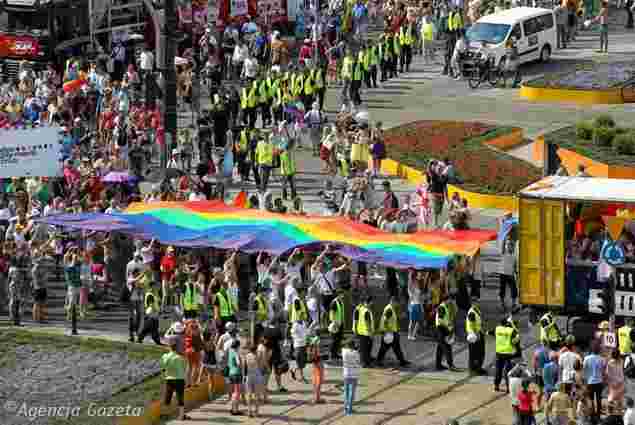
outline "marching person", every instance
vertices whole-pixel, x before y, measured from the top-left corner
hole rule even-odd
[[[156,345],[163,345],[160,340],[159,325],[159,314],[160,308],[158,298],[152,292],[148,291],[145,295],[145,315],[142,329],[138,336],[137,342],[141,344],[149,333]]]
[[[163,376],[165,388],[164,406],[170,406],[173,394],[176,392],[178,407],[178,420],[189,420],[190,418],[185,415],[185,381],[187,364],[182,354],[178,353],[178,347],[179,343],[177,338],[171,337],[169,343],[170,351],[162,356],[160,361],[160,365]]]
[[[438,371],[447,369],[442,364],[443,357],[445,357],[450,370],[456,370],[453,361],[452,347],[451,345],[454,335],[454,321],[452,315],[453,308],[450,306],[449,299],[446,293],[442,299],[441,303],[437,309],[435,321],[437,341],[436,356],[436,368]]]
[[[465,323],[468,343],[469,357],[468,361],[470,373],[476,375],[485,375],[488,373],[482,368],[485,357],[485,341],[482,326],[481,310],[478,304],[478,299],[473,298],[471,307],[468,311]]]
[[[407,367],[411,364],[404,357],[400,344],[399,331],[400,331],[399,318],[397,313],[398,309],[398,301],[395,297],[391,297],[389,304],[384,309],[380,320],[379,331],[382,335],[381,344],[376,361],[376,365],[381,367],[383,362],[384,356],[391,347],[401,367]]]
[[[633,342],[635,339],[635,330],[633,326],[634,319],[627,319],[625,324],[617,330],[618,342],[618,346],[620,354],[625,361],[627,357],[630,357],[633,352],[632,348]],[[630,368],[624,371],[627,373],[631,372],[633,365],[630,361]]]
[[[501,320],[500,325],[496,327],[495,331],[496,343],[496,372],[494,382],[494,392],[500,392],[500,383],[504,374],[507,385],[507,389],[509,389],[509,383],[507,375],[507,372],[511,365],[511,361],[516,350],[515,345],[519,342],[520,338],[517,331],[511,326],[506,318]]]
[[[356,307],[353,316],[353,334],[357,335],[360,345],[360,354],[362,367],[367,368],[371,366],[372,359],[371,356],[374,331],[374,322],[373,313],[370,307],[372,300],[372,296],[367,296],[361,304]]]
[[[340,348],[344,332],[344,304],[342,292],[338,290],[336,298],[331,301],[329,309],[329,332],[332,338],[330,350],[330,359],[334,360],[340,357]]]

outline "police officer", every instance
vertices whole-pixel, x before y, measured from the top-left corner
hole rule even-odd
[[[270,137],[266,137],[261,138],[256,147],[256,161],[258,165],[258,169],[260,180],[259,190],[263,194],[267,192],[270,177],[273,166],[274,147]]]
[[[377,366],[381,366],[385,355],[389,349],[392,349],[401,367],[407,367],[411,363],[405,360],[400,344],[399,332],[400,328],[399,323],[399,318],[397,313],[398,309],[398,302],[395,297],[391,297],[390,301],[384,309],[380,320],[379,331],[382,336],[381,343],[376,362]]]
[[[289,322],[292,323],[299,321],[306,323],[308,323],[309,319],[308,310],[306,303],[302,296],[300,292],[298,292],[298,297],[294,301],[291,306],[289,312]]]
[[[410,64],[412,60],[412,47],[414,43],[414,30],[412,24],[405,23],[400,27],[399,34],[399,39],[401,48],[400,63],[400,71],[401,73],[409,71]]]
[[[561,340],[561,335],[553,316],[549,311],[543,315],[539,321],[540,337],[540,342],[544,345],[553,349],[557,349],[559,344]]]
[[[361,304],[356,307],[353,317],[353,333],[358,336],[360,347],[360,355],[362,366],[366,368],[370,367],[372,360],[371,356],[374,331],[374,320],[373,313],[370,307],[373,298],[369,295]]]
[[[154,293],[148,291],[145,295],[144,306],[145,304],[145,314],[143,328],[138,335],[138,342],[142,344],[147,334],[151,335],[153,341],[158,345],[163,345],[160,340],[159,325],[159,314],[160,308],[158,300]]]
[[[437,342],[436,357],[436,370],[444,370],[446,369],[442,364],[443,357],[445,356],[449,367],[452,371],[456,369],[453,362],[453,356],[452,352],[451,341],[454,335],[454,329],[453,308],[450,304],[447,294],[444,294],[441,303],[437,309],[435,320]]]
[[[331,302],[329,308],[329,333],[331,334],[332,340],[330,350],[330,359],[334,360],[340,357],[341,347],[344,331],[344,299],[341,291],[338,291],[337,295]]]
[[[511,365],[511,361],[514,356],[516,350],[515,345],[519,344],[520,338],[518,333],[510,324],[507,318],[501,320],[500,325],[496,327],[495,331],[496,345],[496,372],[494,382],[494,389],[496,392],[500,391],[500,383],[504,374],[507,385],[508,390],[509,386],[507,375],[507,371]]]
[[[226,288],[226,284],[224,281],[216,294],[213,307],[214,311],[214,317],[216,322],[220,324],[218,332],[222,334],[225,330],[226,323],[236,322],[235,313],[235,306]]]
[[[481,311],[478,303],[478,299],[472,299],[472,305],[468,311],[465,323],[468,342],[468,347],[469,359],[468,361],[470,373],[477,375],[486,375],[487,373],[482,367],[485,356],[485,340],[482,325]]]

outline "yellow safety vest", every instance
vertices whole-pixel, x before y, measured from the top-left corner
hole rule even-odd
[[[280,153],[280,171],[281,175],[286,176],[292,176],[296,174],[296,170],[295,161],[293,153],[288,151],[289,150],[285,150]]]
[[[248,144],[249,140],[247,133],[248,132],[245,128],[244,130],[242,130],[240,134],[239,141],[237,144],[237,150],[240,152],[246,152],[248,148]]]
[[[358,308],[358,320],[356,324],[356,329],[354,329],[355,334],[363,336],[372,336],[374,327],[374,322],[372,310],[363,305]],[[367,321],[365,317],[367,311],[370,315],[370,321]]]
[[[453,18],[453,26],[454,30],[458,30],[463,28],[463,22],[462,17],[460,12],[455,12]]]
[[[331,303],[329,311],[329,318],[330,322],[334,322],[341,325],[344,319],[343,310],[343,304],[341,299],[337,296]]]
[[[457,28],[454,28],[454,20],[453,18],[454,12],[450,11],[447,17],[447,27],[449,31],[453,31]]]
[[[433,26],[431,23],[427,23],[423,25],[422,29],[423,37],[425,41],[432,41],[433,39]]]
[[[451,333],[453,329],[451,318],[451,312],[449,306],[444,302],[439,305],[437,309],[435,320],[435,324],[437,328],[440,327],[445,327]]]
[[[358,64],[364,71],[368,71],[368,65],[366,57],[365,51],[360,51],[358,54]]]
[[[144,300],[144,305],[146,309],[152,308],[154,311],[158,313],[160,307],[158,298],[156,294],[152,292],[148,291],[145,295]],[[150,296],[154,297],[154,301],[151,305],[148,300]]]
[[[360,81],[363,79],[362,66],[361,62],[357,62],[354,67],[353,78],[354,81]]]
[[[512,337],[514,330],[513,328],[505,326],[498,326],[495,331],[496,339],[496,354],[513,354],[514,352]]]
[[[628,326],[624,326],[618,329],[618,336],[619,350],[621,354],[632,354],[632,347],[631,334],[632,328]]]
[[[379,46],[375,46],[371,48],[370,48],[367,54],[369,58],[369,65],[372,66],[377,66],[379,63],[379,53],[378,55]]]
[[[234,312],[234,304],[230,300],[228,295],[223,291],[219,291],[216,295],[219,302],[220,316],[222,318],[226,318],[232,316]]]
[[[395,310],[391,304],[389,304],[384,308],[380,322],[380,332],[399,332],[399,324],[397,316]],[[392,311],[392,316],[388,319],[387,316],[388,311]]]
[[[299,310],[296,306],[295,300],[291,305],[290,316],[290,322],[303,321],[308,321],[308,311],[306,305],[303,300],[298,299],[300,306]]]
[[[257,295],[255,299],[256,305],[256,320],[259,322],[263,322],[267,320],[268,316],[268,308],[266,299],[260,294],[258,295]]]
[[[411,36],[409,26],[407,29],[403,24],[400,28],[399,36],[399,40],[401,45],[408,46],[412,44],[412,38]],[[403,29],[406,28],[405,30]]]
[[[182,305],[184,310],[198,310],[199,300],[199,291],[197,287],[193,285],[186,285],[185,292],[183,296],[183,300]]]
[[[313,87],[311,74],[310,73],[305,76],[304,83],[304,93],[308,96],[312,95],[314,90],[314,87]]]
[[[273,145],[265,141],[262,141],[257,144],[256,153],[257,162],[259,165],[272,166],[273,164]]]
[[[268,91],[268,95],[270,99],[275,97],[278,88],[280,83],[278,79],[275,79],[267,78]]]
[[[481,333],[482,325],[481,314],[480,309],[476,306],[472,306],[469,310],[465,323],[466,325],[466,333],[473,333],[477,334]],[[469,320],[469,316],[473,313],[475,317],[474,321]]]
[[[399,55],[401,49],[400,42],[398,35],[395,35],[393,38],[393,46],[395,54]]]
[[[321,68],[318,68],[316,71],[315,69],[311,71],[314,83],[315,88],[319,90],[320,89],[324,88],[323,72]]]
[[[343,79],[350,79],[352,78],[353,70],[353,61],[351,57],[350,56],[346,56],[343,61],[341,72],[341,75]]]
[[[540,342],[548,344],[551,343],[556,343],[560,341],[560,334],[557,326],[554,321],[551,313],[545,313],[539,321],[540,327]],[[548,326],[542,326],[542,321],[548,321]]]
[[[248,108],[254,108],[257,106],[258,102],[258,96],[257,92],[258,90],[258,86],[256,82],[254,82],[248,96],[247,103]]]
[[[249,96],[248,95],[247,88],[243,88],[242,90],[241,97],[241,108],[243,109],[247,109],[248,107],[248,100]]]
[[[266,103],[267,103],[269,96],[269,92],[267,84],[267,80],[262,80],[259,86],[259,99],[261,104]]]

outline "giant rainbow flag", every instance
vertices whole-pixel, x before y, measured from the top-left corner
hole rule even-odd
[[[341,217],[306,216],[275,213],[229,206],[219,201],[196,201],[190,202],[133,203],[125,212],[113,214],[90,213],[78,214],[63,214],[46,217],[40,220],[48,224],[76,229],[99,231],[117,231],[145,239],[155,239],[163,244],[185,247],[212,247],[224,249],[236,249],[246,252],[264,251],[276,255],[287,252],[297,247],[315,247],[329,242],[341,254],[355,260],[402,268],[444,268],[454,255],[474,255],[483,243],[496,239],[496,232],[481,230],[453,231],[422,231],[412,234],[393,234]]]

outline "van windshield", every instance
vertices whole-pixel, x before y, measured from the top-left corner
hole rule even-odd
[[[478,22],[469,28],[466,34],[466,38],[468,42],[485,42],[489,44],[498,44],[503,42],[509,31],[512,26],[505,24],[499,24]]]

